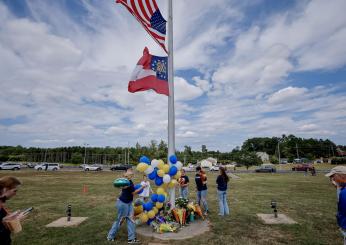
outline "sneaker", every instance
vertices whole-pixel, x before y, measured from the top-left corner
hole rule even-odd
[[[135,238],[135,239],[132,240],[128,240],[128,244],[137,244],[141,242]]]
[[[111,241],[111,242],[115,241],[114,238],[111,238],[107,237],[107,241]]]

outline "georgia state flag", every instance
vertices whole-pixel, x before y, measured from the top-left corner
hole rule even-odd
[[[168,77],[168,65],[167,67],[168,57],[162,57],[151,55],[147,47],[145,47],[143,51],[143,55],[137,64],[132,74],[132,76],[128,85],[128,91],[132,93],[152,89],[157,93],[162,94],[169,96]]]

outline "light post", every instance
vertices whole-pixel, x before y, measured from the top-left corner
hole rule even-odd
[[[278,142],[278,153],[279,167],[281,163],[280,149],[280,139]]]
[[[86,163],[86,146],[90,145],[85,143],[84,144],[84,149],[85,147],[84,156],[84,161],[83,162],[85,166]]]

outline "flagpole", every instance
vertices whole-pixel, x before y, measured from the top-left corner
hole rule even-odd
[[[168,81],[169,85],[168,108],[168,162],[170,156],[175,154],[175,121],[174,98],[174,75],[173,52],[173,17],[172,0],[168,0]],[[175,188],[170,188],[170,199],[171,207],[174,208],[175,204]]]

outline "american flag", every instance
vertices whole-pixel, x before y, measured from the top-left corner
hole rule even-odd
[[[144,28],[154,39],[163,49],[167,52],[165,45],[166,27],[166,20],[162,16],[155,0],[118,0],[115,2],[123,4],[134,17],[142,24]]]

